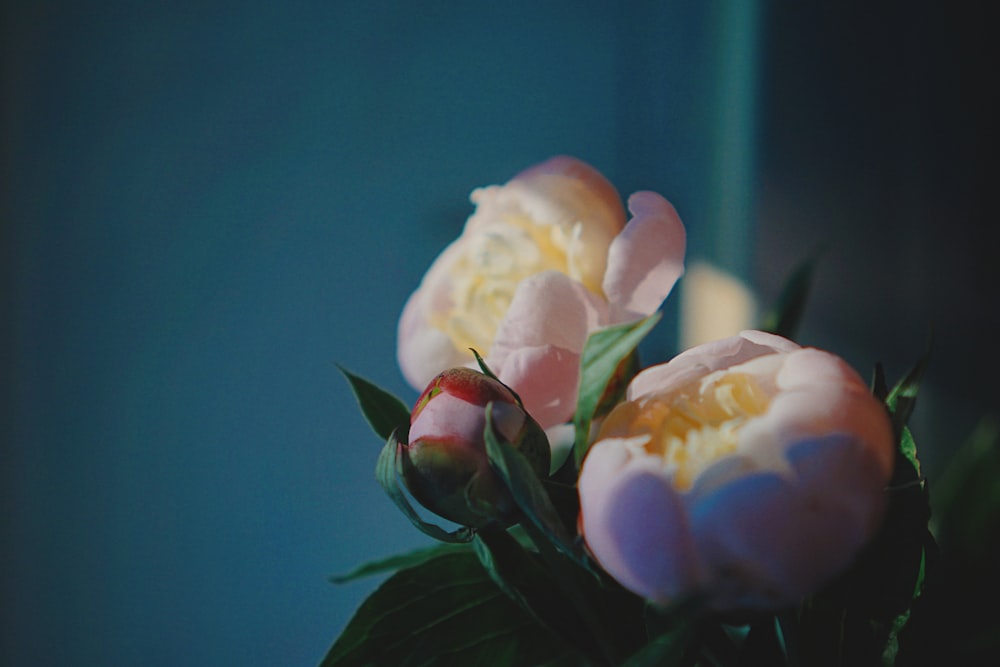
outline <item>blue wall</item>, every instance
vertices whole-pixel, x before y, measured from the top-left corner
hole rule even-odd
[[[473,3],[192,3],[187,7],[130,3],[8,3],[4,10],[3,155],[6,392],[2,481],[4,510],[2,663],[14,665],[315,665],[375,581],[335,587],[324,578],[366,560],[427,542],[397,512],[372,479],[379,444],[359,415],[335,362],[413,400],[394,363],[394,328],[404,300],[438,251],[456,234],[470,210],[467,193],[558,152],[576,154],[603,170],[624,193],[647,187],[665,192],[686,215],[704,205],[712,68],[711,21],[704,10],[638,4],[628,13],[605,3],[566,2],[477,6]],[[672,332],[666,325],[658,348],[668,349]]]
[[[372,475],[380,444],[357,412],[337,362],[412,401],[394,362],[395,318],[425,269],[470,213],[467,193],[556,153],[574,154],[599,167],[624,193],[655,188],[674,202],[688,226],[691,257],[707,257],[748,278],[768,304],[795,263],[828,242],[801,339],[842,353],[864,374],[880,359],[895,379],[921,354],[931,327],[938,333],[914,427],[932,475],[981,414],[1000,403],[995,385],[1000,273],[990,148],[997,110],[988,85],[997,51],[984,18],[932,2],[896,7],[849,2],[821,7],[771,0],[758,17],[745,3],[653,2],[421,2],[204,3],[53,2],[0,5],[0,372],[0,503],[0,663],[14,665],[315,665],[377,580],[334,587],[325,578],[369,559],[427,543],[384,497]],[[651,360],[667,356],[677,342],[670,316],[647,343]]]

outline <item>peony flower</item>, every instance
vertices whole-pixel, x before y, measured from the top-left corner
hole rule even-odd
[[[497,434],[522,452],[540,477],[549,473],[549,448],[543,431],[518,403],[511,391],[500,382],[472,369],[456,368],[440,373],[426,388],[412,411],[407,444],[400,443],[400,476],[413,497],[425,507],[445,518],[464,525],[480,525],[495,519],[506,521],[516,514],[514,502],[505,485],[491,468],[485,450],[486,405],[493,403],[492,419]]]
[[[571,157],[555,157],[520,173],[505,185],[476,189],[470,197],[476,206],[460,237],[442,252],[408,301],[401,316],[398,333],[398,359],[406,379],[418,390],[444,368],[474,364],[470,347],[482,354],[495,374],[521,396],[528,411],[546,428],[572,418],[577,394],[580,356],[589,334],[599,328],[644,317],[657,310],[682,272],[686,233],[673,207],[656,192],[637,192],[627,202],[633,218],[626,223],[625,211],[613,186],[591,166]]]
[[[689,596],[701,596],[716,610],[776,608],[796,602],[846,567],[878,528],[884,511],[885,489],[893,467],[894,439],[887,411],[845,361],[825,351],[801,347],[785,339],[758,331],[746,331],[737,336],[692,348],[667,363],[644,370],[629,385],[626,400],[608,415],[585,459],[579,480],[580,528],[591,554],[611,576],[633,592],[662,605]]]

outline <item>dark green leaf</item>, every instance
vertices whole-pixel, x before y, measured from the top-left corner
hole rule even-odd
[[[701,644],[696,617],[682,609],[666,612],[647,607],[646,624],[650,629],[652,638],[644,647],[630,656],[622,667],[686,667],[696,664]]]
[[[515,605],[498,589],[471,551],[440,556],[415,567],[401,570],[381,585],[361,606],[323,660],[322,667],[370,667],[374,665],[398,666],[447,667],[454,665],[476,665],[482,667],[508,667],[512,665],[566,666],[580,663],[568,648]]]
[[[585,345],[581,361],[581,380],[574,419],[575,430],[574,459],[578,470],[587,450],[591,424],[606,389],[622,363],[631,355],[639,343],[659,321],[661,313],[657,312],[640,320],[599,330],[590,335]]]
[[[348,381],[361,409],[364,416],[377,435],[384,440],[388,439],[394,430],[404,424],[409,424],[410,410],[402,401],[390,393],[365,379],[351,373],[342,367],[338,367]]]
[[[897,616],[891,623],[882,653],[881,660],[882,667],[894,667],[899,653],[899,636],[909,619],[911,612],[909,608]]]
[[[920,383],[930,352],[930,344],[924,355],[914,366],[889,392],[885,399],[885,403],[891,414],[894,431],[902,447],[902,440],[904,429],[915,407]],[[904,456],[912,463],[919,474],[919,463],[916,459],[916,452],[911,439],[901,451]]]
[[[471,547],[469,543],[445,543],[413,550],[365,563],[344,574],[328,577],[332,583],[341,584],[370,576],[381,574],[419,565],[440,556],[458,551],[468,551]]]
[[[644,647],[634,654],[624,663],[623,667],[683,667],[696,664],[697,658],[697,651],[694,641],[696,637],[689,627],[684,626],[671,633],[663,634],[655,638]]]
[[[478,530],[474,545],[481,562],[496,584],[515,602],[539,623],[584,653],[602,660],[602,649],[593,632],[589,631],[587,622],[573,599],[565,596],[558,583],[565,573],[554,569],[550,565],[548,571],[542,564],[537,554],[529,551],[511,535],[495,523]],[[572,563],[564,562],[563,567],[572,567]]]
[[[502,382],[496,374],[489,367],[478,351],[471,347],[470,350],[473,354],[482,373],[488,377],[504,385],[508,391],[512,394],[519,406],[523,408],[523,402],[518,394],[509,386]]]
[[[379,456],[376,467],[376,477],[379,482],[390,498],[411,522],[417,528],[434,539],[451,543],[469,542],[474,535],[469,528],[462,528],[453,532],[449,532],[434,524],[423,521],[410,503],[399,482],[397,460],[399,456],[399,444],[396,436],[393,432],[389,437]]]
[[[752,621],[740,651],[740,665],[771,665],[778,666],[787,664],[787,658],[777,620],[772,614],[766,614]]]
[[[536,612],[527,596],[533,592],[541,594],[540,601],[550,603],[554,601],[548,581],[531,576],[543,571],[535,558],[530,555],[519,541],[497,524],[489,524],[478,531],[472,545],[476,554],[485,570],[494,582],[509,598],[520,606],[538,621],[548,614]],[[520,587],[510,580],[511,575],[517,575],[520,579],[528,581],[533,584],[542,583],[541,590],[535,591],[528,585],[523,592]]]
[[[785,284],[778,298],[776,305],[763,319],[761,329],[791,339],[795,336],[804,313],[806,303],[811,289],[816,266],[822,251],[817,251],[809,258],[797,266]]]
[[[993,560],[983,558],[991,547],[1000,554],[1000,486],[997,482],[1000,477],[1000,418],[988,416],[981,419],[968,439],[956,452],[941,476],[937,478],[932,500],[938,528],[966,558],[984,566]],[[993,540],[983,540],[990,535]]]
[[[1000,492],[1000,418],[996,413],[982,418],[957,450],[940,475],[930,478],[930,494],[934,512],[934,533],[941,545],[941,555],[929,551],[924,594],[915,602],[913,614],[900,636],[901,664],[921,664],[911,659],[932,652],[945,657],[933,664],[980,665],[993,664],[1000,652],[1000,607],[993,602],[1000,598]]]
[[[509,444],[497,438],[492,428],[492,406],[487,407],[487,425],[484,431],[487,453],[492,466],[504,481],[516,503],[525,516],[520,526],[537,550],[545,571],[532,582],[523,578],[534,569],[525,565],[507,567],[506,572],[518,572],[514,586],[521,591],[513,598],[528,600],[537,599],[539,590],[547,591],[542,597],[562,600],[558,617],[575,619],[570,627],[586,633],[584,637],[575,636],[553,620],[553,615],[540,615],[548,625],[592,656],[625,656],[642,640],[640,623],[642,605],[639,599],[616,584],[604,582],[562,522],[543,485],[522,455]],[[505,532],[501,541],[486,531],[479,534],[490,547],[499,564],[524,558],[524,550]],[[535,602],[534,607],[544,607]]]
[[[926,573],[925,563],[929,555],[936,553],[936,544],[928,529],[929,512],[926,492],[912,463],[900,454],[896,459],[895,471],[887,492],[888,505],[883,525],[849,570],[808,601],[800,614],[798,630],[799,647],[804,665],[893,664],[899,649],[899,636],[909,619],[911,607],[923,590]],[[904,437],[910,440],[909,431],[904,428]],[[836,657],[832,662],[826,662],[828,656]]]
[[[484,436],[487,456],[496,471],[510,491],[515,502],[531,522],[541,530],[552,543],[556,545],[564,552],[578,559],[582,559],[580,551],[574,544],[572,536],[563,523],[545,488],[525,457],[516,450],[508,443],[496,437],[492,419],[492,404],[487,406]]]
[[[801,640],[799,632],[797,614],[792,610],[784,610],[776,615],[780,642],[785,655],[788,667],[807,667],[802,659]]]
[[[937,561],[938,547],[928,527],[930,508],[927,486],[921,472],[916,443],[906,423],[913,410],[927,355],[889,391],[881,366],[876,366],[872,387],[874,395],[884,400],[895,430],[897,447],[893,473],[887,488],[887,510],[881,528],[859,556],[852,567],[802,607],[794,629],[803,664],[824,664],[824,656],[836,656],[835,664],[879,664],[885,667],[900,664],[899,656],[905,653],[904,639],[932,571],[931,564]],[[783,621],[783,627],[792,627]]]
[[[880,363],[876,363],[873,373],[871,384],[872,394],[880,401],[884,403],[888,395],[889,391],[886,380],[884,369]]]

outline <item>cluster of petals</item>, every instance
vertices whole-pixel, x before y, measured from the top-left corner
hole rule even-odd
[[[528,412],[545,428],[570,420],[578,392],[580,359],[587,337],[597,329],[647,316],[658,310],[684,269],[685,229],[671,204],[655,192],[637,192],[628,199],[629,219],[615,188],[593,167],[573,157],[557,156],[523,171],[504,185],[479,188],[470,196],[476,207],[459,237],[440,254],[406,304],[399,322],[397,356],[405,378],[418,390],[443,369],[475,364],[471,348],[483,355],[492,371],[521,397]]]
[[[838,356],[759,331],[747,331],[730,338],[692,348],[666,363],[646,369],[631,381],[625,401],[609,415],[585,459],[579,480],[580,528],[589,551],[609,574],[631,591],[660,604],[697,597],[716,610],[777,608],[797,602],[846,567],[881,524],[894,454],[894,440],[887,412],[854,370]]]

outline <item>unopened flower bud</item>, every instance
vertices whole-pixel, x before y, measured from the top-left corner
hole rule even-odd
[[[539,477],[548,473],[550,454],[544,431],[521,406],[512,391],[500,382],[480,372],[466,368],[454,368],[441,373],[432,380],[417,401],[411,415],[408,442],[400,445],[399,472],[407,488],[415,499],[431,511],[453,522],[470,526],[481,526],[495,519],[508,524],[516,515],[516,506],[504,483],[490,465],[485,449],[486,407],[492,403],[492,423],[497,438],[506,441],[523,454]]]

